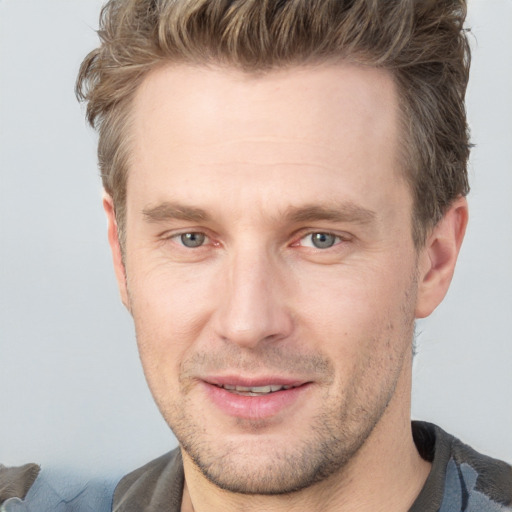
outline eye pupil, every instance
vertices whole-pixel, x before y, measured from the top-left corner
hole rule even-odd
[[[312,242],[315,247],[321,249],[329,248],[333,246],[336,240],[336,236],[332,234],[326,233],[313,233],[311,236]]]
[[[194,248],[199,247],[204,243],[205,239],[205,235],[202,233],[193,232],[191,233],[185,233],[179,236],[183,245],[190,248]]]

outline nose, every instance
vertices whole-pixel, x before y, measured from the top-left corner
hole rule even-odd
[[[256,348],[264,342],[278,341],[286,338],[291,334],[293,327],[293,321],[286,300],[286,284],[277,262],[266,253],[257,253],[246,251],[229,258],[221,278],[222,286],[220,286],[218,307],[215,313],[215,325],[216,335],[227,342],[233,343],[245,348]]]

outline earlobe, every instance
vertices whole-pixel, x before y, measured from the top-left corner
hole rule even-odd
[[[418,293],[416,311],[416,318],[423,318],[429,316],[445,297],[452,279],[457,259],[464,236],[468,218],[468,211],[467,200],[463,197],[459,197],[450,207],[442,218],[433,229],[420,253],[418,263]]]
[[[111,196],[105,192],[103,198],[103,207],[107,215],[108,227],[108,239],[112,254],[114,268],[115,272],[121,299],[126,308],[130,311],[126,280],[126,275],[119,238],[118,229],[113,201]]]

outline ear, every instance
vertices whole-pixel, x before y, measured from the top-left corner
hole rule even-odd
[[[418,262],[418,293],[416,309],[416,318],[423,318],[429,316],[445,297],[452,279],[458,255],[464,236],[468,219],[468,211],[467,200],[463,197],[459,197],[450,207],[441,220],[436,224],[421,251]]]
[[[108,222],[108,239],[112,254],[114,268],[122,302],[128,310],[130,310],[129,301],[127,290],[126,278],[126,274],[122,256],[121,245],[120,247],[118,229],[113,201],[111,196],[105,192],[103,198],[103,207],[106,213]]]

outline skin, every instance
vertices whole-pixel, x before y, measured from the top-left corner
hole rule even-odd
[[[245,510],[408,510],[425,481],[430,466],[417,454],[410,431],[411,347],[415,318],[426,316],[441,302],[449,285],[468,219],[465,199],[456,200],[419,251],[412,242],[412,198],[400,167],[397,98],[393,81],[386,71],[339,64],[281,70],[255,76],[220,67],[166,66],[150,73],[138,91],[133,105],[132,148],[127,189],[126,250],[123,264],[111,198],[105,197],[104,204],[109,220],[109,236],[122,300],[133,315],[140,354],[148,384],[163,415],[181,444],[186,478],[182,510],[210,511]],[[282,407],[274,404],[270,414],[259,399],[241,415],[223,407],[226,392],[213,385],[219,380],[261,384],[283,379],[300,385]],[[197,248],[184,245],[188,239],[199,240]],[[319,237],[327,246],[314,246]]]

